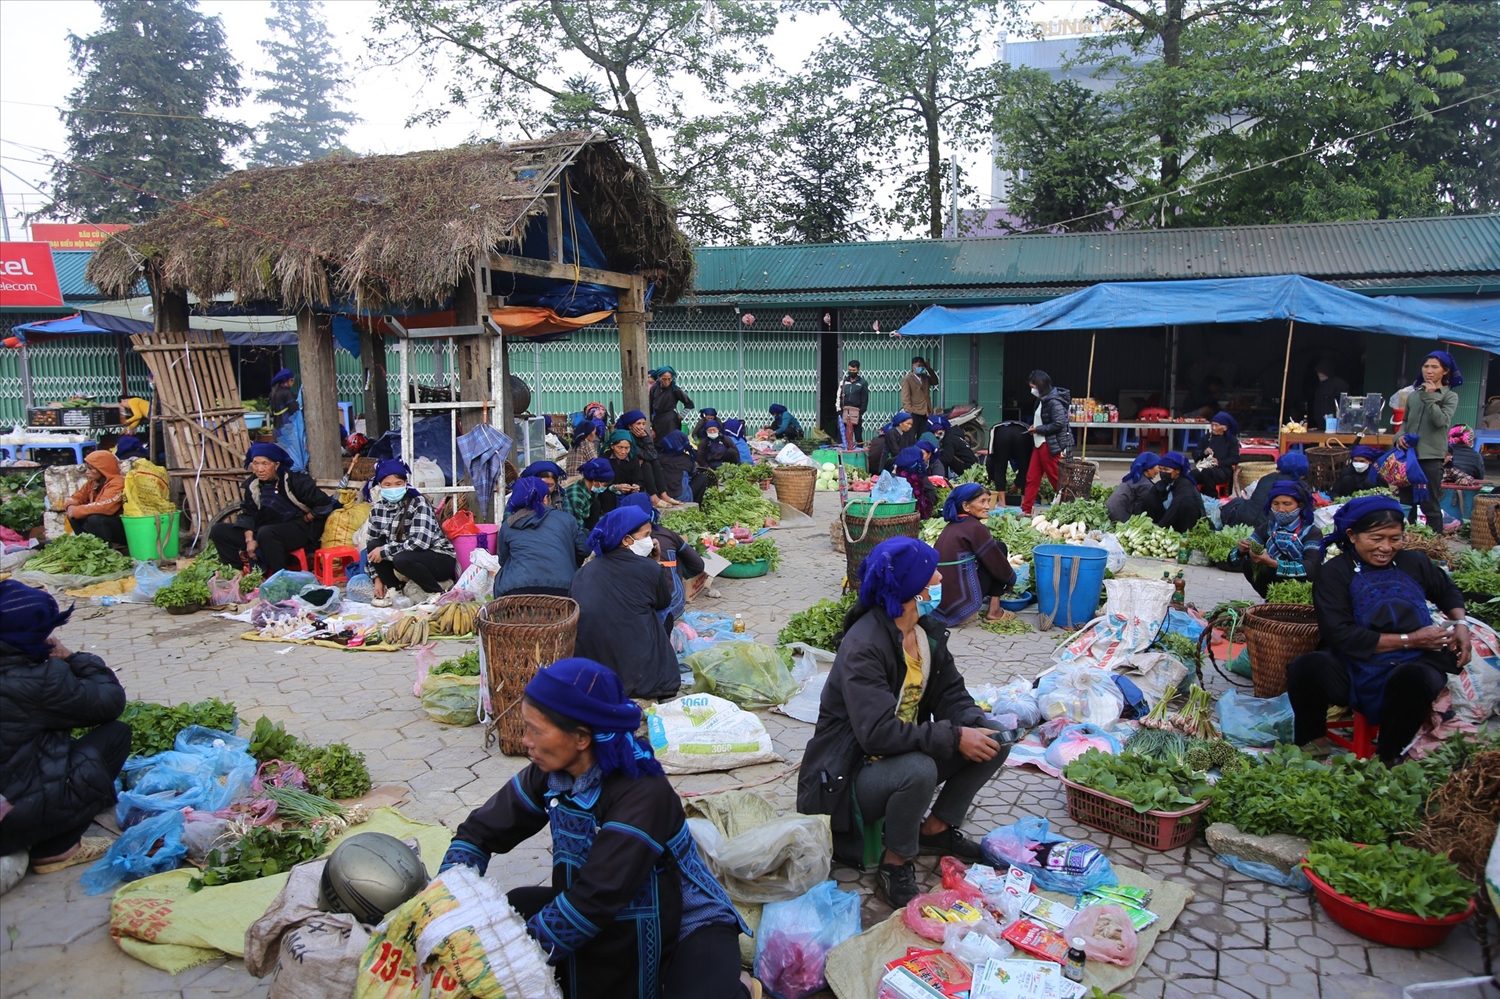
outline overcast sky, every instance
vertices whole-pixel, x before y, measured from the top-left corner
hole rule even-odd
[[[0,0],[0,38],[4,38],[4,57],[0,62],[0,178],[12,239],[25,238],[20,217],[42,205],[50,171],[34,149],[61,155],[66,149],[66,131],[57,110],[76,83],[69,57],[67,33],[88,34],[99,26],[98,7],[90,0]],[[371,19],[378,6],[375,0],[331,0],[323,9],[339,50],[349,53],[348,71],[352,84],[347,107],[362,119],[345,136],[349,147],[361,153],[392,153],[452,146],[486,129],[470,112],[459,110],[439,125],[406,127],[406,115],[444,103],[440,84],[427,82],[416,65],[379,66],[367,48]],[[201,11],[221,17],[232,53],[242,68],[242,86],[261,86],[249,70],[265,60],[257,41],[265,36],[270,4],[264,0],[201,0]],[[838,20],[829,17],[783,22],[771,46],[778,64],[789,71],[797,68]],[[1034,16],[1049,17],[1091,12],[1097,6],[1084,0],[1041,0],[1033,9]],[[989,191],[987,156],[973,155],[960,161],[986,195]],[[225,115],[252,124],[265,119],[267,110],[249,99]],[[244,163],[242,146],[235,164]]]

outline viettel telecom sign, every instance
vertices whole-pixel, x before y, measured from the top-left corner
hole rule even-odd
[[[50,308],[65,307],[52,258],[50,245],[45,242],[0,242],[0,308]]]

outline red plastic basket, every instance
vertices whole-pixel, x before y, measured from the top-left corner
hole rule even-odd
[[[1131,803],[1062,778],[1067,790],[1068,811],[1071,817],[1082,823],[1122,837],[1150,849],[1165,851],[1184,846],[1195,837],[1207,800],[1180,811],[1157,811],[1137,812]]]
[[[1475,911],[1475,901],[1471,899],[1468,908],[1460,913],[1442,918],[1426,918],[1384,909],[1374,908],[1340,893],[1325,882],[1305,864],[1303,870],[1325,912],[1339,925],[1363,938],[1389,946],[1412,949],[1423,949],[1440,945],[1456,926],[1469,919]]]

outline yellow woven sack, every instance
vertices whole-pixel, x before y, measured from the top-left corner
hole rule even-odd
[[[170,480],[166,469],[145,459],[137,459],[125,477],[122,514],[131,517],[143,517],[172,513],[175,509],[170,499]]]
[[[325,548],[344,547],[351,546],[354,533],[362,526],[369,517],[371,508],[369,503],[357,501],[358,493],[355,489],[341,489],[338,497],[342,506],[329,515],[325,523],[325,527],[319,546]]]

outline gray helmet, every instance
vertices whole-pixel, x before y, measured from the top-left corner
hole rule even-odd
[[[323,911],[351,913],[363,924],[377,924],[391,911],[421,891],[428,883],[427,873],[417,854],[403,842],[388,834],[369,832],[351,836],[338,846],[328,858],[321,878],[318,905]]]

